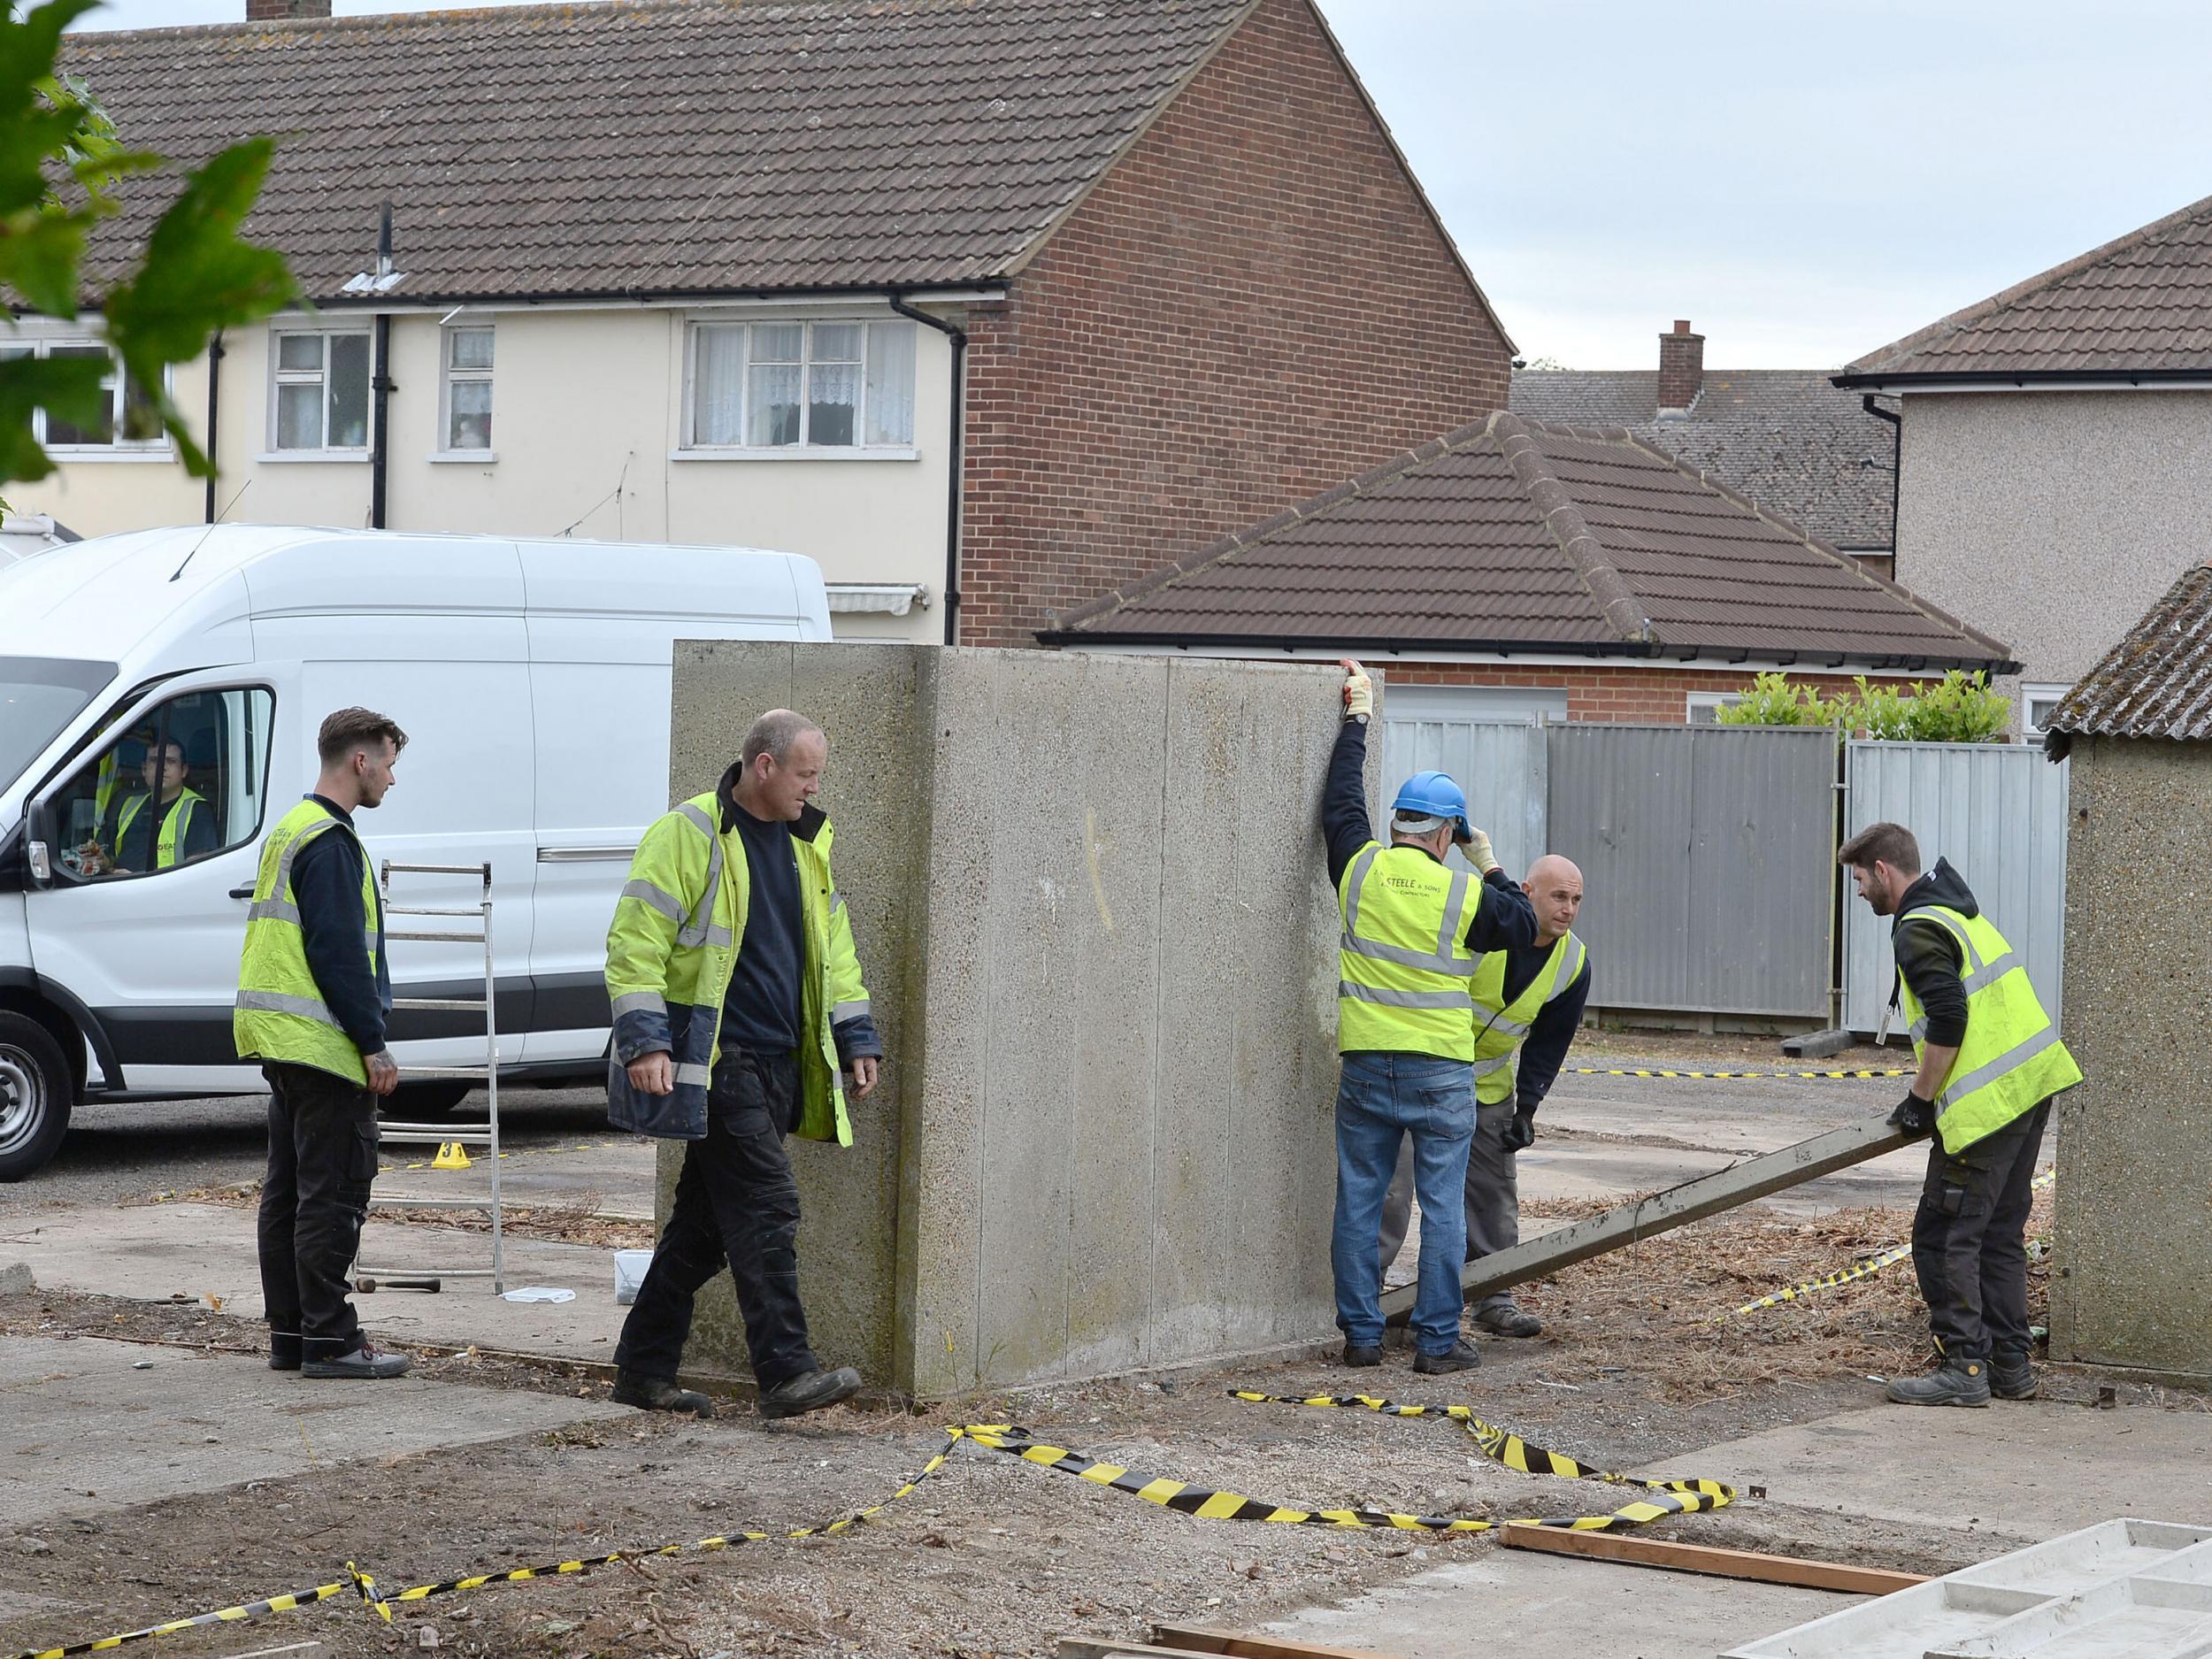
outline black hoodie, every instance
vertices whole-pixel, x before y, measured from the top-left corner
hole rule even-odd
[[[1945,907],[1971,918],[1979,915],[1978,902],[1963,880],[1945,859],[1939,858],[1935,867],[1911,884],[1901,899],[1893,929],[1893,950],[1900,974],[1926,1012],[1926,1042],[1953,1048],[1963,1042],[1967,1028],[1967,996],[1962,981],[1963,962],[1955,936],[1947,928],[1932,920],[1915,921],[1911,911],[1932,906]]]

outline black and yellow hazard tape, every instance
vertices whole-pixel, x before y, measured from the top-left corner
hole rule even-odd
[[[1368,1509],[1307,1509],[1285,1505],[1136,1471],[1038,1441],[1025,1430],[1013,1425],[971,1425],[950,1432],[1038,1466],[1068,1474],[1199,1518],[1306,1525],[1460,1533],[1484,1533],[1508,1524],[1502,1520],[1421,1516]],[[1299,1398],[1236,1390],[1233,1397],[1251,1402],[1363,1409],[1402,1417],[1432,1417],[1459,1421],[1470,1429],[1485,1456],[1523,1472],[1636,1486],[1655,1494],[1601,1515],[1529,1518],[1529,1524],[1574,1531],[1603,1531],[1643,1525],[1673,1515],[1717,1509],[1734,1499],[1733,1489],[1719,1482],[1646,1479],[1599,1471],[1477,1419],[1466,1407],[1402,1405],[1371,1396]]]
[[[1576,1075],[1717,1080],[1741,1079],[1887,1079],[1913,1074],[1909,1068],[1781,1071],[1756,1071],[1671,1070],[1650,1068],[1616,1068],[1577,1067],[1566,1069]]]
[[[67,1656],[114,1649],[136,1641],[152,1640],[196,1628],[242,1621],[318,1604],[354,1593],[367,1605],[378,1605],[373,1579],[348,1562],[348,1578],[192,1616],[166,1621],[112,1636],[41,1649],[23,1650],[14,1659],[64,1659]]]

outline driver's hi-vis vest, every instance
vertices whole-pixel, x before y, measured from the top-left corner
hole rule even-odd
[[[1339,887],[1343,926],[1340,950],[1338,1050],[1416,1053],[1464,1062],[1474,1058],[1472,983],[1477,961],[1465,944],[1470,903],[1480,904],[1480,882],[1469,872],[1451,871],[1421,849],[1369,842],[1354,856]]]
[[[183,789],[176,801],[165,810],[156,842],[154,869],[169,869],[176,864],[179,846],[190,828],[196,806],[204,803],[204,797],[188,787]],[[147,805],[150,796],[142,792],[127,799],[120,810],[116,832],[117,853],[141,810]]]
[[[365,1087],[368,1078],[362,1055],[327,1007],[309,967],[291,874],[301,848],[322,833],[354,834],[353,831],[319,803],[307,798],[281,818],[264,844],[247,926],[234,1013],[234,1039],[239,1056],[314,1067]],[[374,976],[379,938],[376,889],[365,850],[361,893],[371,973]]]
[[[1473,1052],[1478,1105],[1496,1104],[1514,1094],[1517,1052],[1544,1006],[1571,988],[1584,969],[1587,950],[1571,930],[1555,941],[1548,959],[1510,1005],[1502,1002],[1508,952],[1488,952],[1481,957],[1471,986],[1477,1033]]]
[[[2042,1006],[2021,960],[1992,923],[1947,907],[1932,905],[1914,909],[1897,919],[1933,922],[1949,932],[1961,948],[1968,1018],[1965,1037],[1936,1099],[1938,1130],[1945,1153],[1955,1154],[2024,1114],[2055,1094],[2080,1083],[2084,1077]],[[1924,1053],[1927,1022],[1924,1009],[1900,973],[1900,1006],[1909,1022],[1916,1059]]]

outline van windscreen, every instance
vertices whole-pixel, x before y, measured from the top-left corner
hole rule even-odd
[[[77,659],[0,656],[0,789],[9,787],[96,695],[113,680],[119,669],[116,664]]]

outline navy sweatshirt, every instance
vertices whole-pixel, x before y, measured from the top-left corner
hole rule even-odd
[[[1962,977],[1963,963],[1955,936],[1942,924],[1927,919],[1914,921],[1911,910],[1931,905],[1955,910],[1970,918],[1979,915],[1977,899],[1947,861],[1939,857],[1934,869],[1915,880],[1901,896],[1893,930],[1893,953],[1901,978],[1920,1002],[1927,1016],[1926,1043],[1952,1048],[1962,1044],[1967,1031],[1968,1000]]]
[[[762,1055],[787,1056],[799,1047],[803,926],[798,873],[789,824],[758,820],[732,801],[725,817],[733,818],[745,850],[749,873],[749,898],[745,926],[725,1000],[721,1041],[726,1051],[733,1044]]]
[[[306,962],[325,1002],[349,1040],[365,1056],[382,1052],[387,1046],[385,1021],[392,999],[380,895],[375,899],[375,969],[369,968],[370,941],[365,931],[361,894],[366,859],[355,837],[324,831],[303,846],[293,864],[292,887],[300,912]],[[309,795],[350,828],[353,817],[325,796]]]

